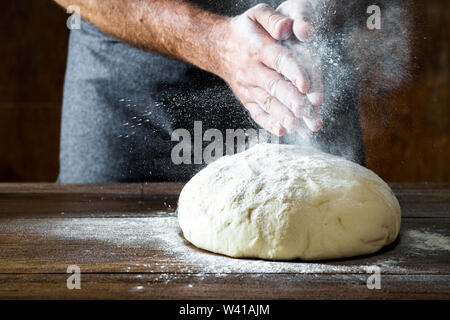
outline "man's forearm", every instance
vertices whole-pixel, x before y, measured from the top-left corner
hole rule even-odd
[[[193,6],[183,1],[171,0],[129,0],[125,1],[119,0],[54,0],[63,7],[74,5],[80,6],[80,15],[104,31],[133,45],[141,48],[154,51],[195,65],[209,72],[217,71],[215,46],[221,37],[215,30],[217,26],[225,22],[227,18],[219,16],[202,9]]]
[[[182,0],[53,0],[65,7],[75,5],[79,6],[81,16],[101,29],[135,46],[154,51],[192,64],[204,70],[214,73],[224,80],[255,121],[264,128],[277,135],[281,135],[299,130],[306,131],[318,131],[322,125],[320,114],[311,106],[318,107],[322,102],[321,86],[313,86],[321,81],[320,73],[310,76],[303,62],[295,58],[289,50],[278,42],[291,37],[297,25],[295,36],[307,37],[305,30],[310,29],[309,23],[300,15],[289,19],[289,12],[305,12],[301,6],[291,8],[283,15],[268,4],[259,4],[234,17],[224,17],[196,7]]]

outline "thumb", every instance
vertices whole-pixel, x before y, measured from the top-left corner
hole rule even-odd
[[[258,23],[263,29],[269,33],[271,37],[277,40],[286,40],[292,35],[293,20],[276,12],[272,7],[266,4],[260,4],[252,8],[247,11],[247,14],[250,19]]]
[[[292,29],[294,34],[299,41],[304,41],[310,36],[312,31],[311,18],[313,9],[311,3],[307,0],[290,0],[284,2],[277,8],[277,12],[278,12],[285,16],[289,17],[294,20]]]

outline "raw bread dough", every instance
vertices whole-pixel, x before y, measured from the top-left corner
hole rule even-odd
[[[234,257],[250,257],[285,260],[299,258],[305,260],[340,258],[372,253],[395,240],[399,232],[401,215],[399,203],[387,184],[373,172],[359,165],[341,158],[312,149],[289,145],[259,144],[244,152],[223,157],[210,164],[191,179],[182,190],[179,200],[178,219],[185,238],[199,248]]]

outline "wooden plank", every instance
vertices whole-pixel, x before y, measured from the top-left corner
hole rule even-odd
[[[183,187],[183,183],[150,183],[146,184],[89,185],[28,184],[0,184],[0,218],[9,218],[14,217],[18,218],[61,217],[63,212],[65,217],[122,217],[126,215],[131,216],[151,216],[153,211],[158,212],[162,211],[171,212],[175,211],[179,193]],[[403,217],[429,218],[450,217],[450,183],[421,183],[419,184],[391,184],[401,204]]]
[[[182,185],[176,183],[172,184],[155,183],[150,185],[138,184],[85,185],[32,184],[0,184],[0,218],[32,218],[65,217],[69,218],[78,217],[123,217],[150,216],[161,211],[174,213]]]
[[[381,274],[381,288],[369,290],[367,286],[367,280],[370,274],[337,275],[283,274],[254,274],[250,275],[236,274],[210,274],[199,275],[162,273],[158,274],[81,274],[81,290],[68,290],[66,284],[69,274],[50,274],[0,275],[0,298],[5,299],[250,299],[409,299],[450,299],[450,275],[411,275],[405,276]]]
[[[161,194],[167,196],[178,196],[180,193],[185,184],[186,183],[144,183],[143,186],[143,193],[145,197],[149,195],[157,194]]]
[[[5,218],[12,218],[21,219],[30,218],[34,219],[39,218],[63,218],[116,217],[129,217],[152,216],[162,212],[173,213],[177,207],[178,196],[147,196],[143,198],[141,196],[90,194],[85,195],[81,194],[46,194],[24,195],[12,194],[4,197],[0,196],[0,219]]]
[[[446,189],[447,193],[450,188],[450,182],[428,182],[424,181],[426,182],[416,182],[412,183],[404,182],[398,183],[400,182],[392,182],[388,183],[393,190],[401,190],[407,192],[433,191],[438,190],[445,191]]]
[[[143,189],[143,184],[136,183],[122,184],[69,184],[47,183],[0,183],[0,196],[3,196],[13,194],[26,194],[24,195],[37,194],[41,195],[44,194],[101,194],[105,195],[109,194],[120,195],[134,195],[141,196]]]
[[[450,183],[425,183],[391,183],[390,185],[392,189],[399,201],[402,209],[402,215],[405,217],[427,218],[432,217],[450,217]]]
[[[341,298],[448,299],[450,290],[450,227],[449,198],[450,184],[391,184],[403,208],[403,219],[400,239],[394,244],[373,255],[348,259],[312,263],[296,262],[274,262],[251,259],[234,259],[197,249],[184,240],[177,224],[175,213],[177,199],[183,184],[84,185],[0,184],[0,298],[86,298],[217,299],[302,299]],[[80,266],[82,273],[82,290],[68,290],[65,286],[67,267],[73,264]],[[367,266],[379,266],[382,273],[382,290],[368,290],[365,284],[368,276]]]
[[[96,184],[69,184],[47,183],[0,183],[0,195],[15,194],[84,194],[123,195],[133,195],[141,197],[143,194],[148,195],[178,195],[185,183],[130,183]]]
[[[75,264],[81,267],[84,272],[113,272],[124,273],[128,272],[149,273],[167,272],[172,273],[245,273],[298,273],[321,274],[346,274],[365,273],[367,266],[378,265],[384,273],[409,275],[414,274],[450,274],[450,219],[404,219],[400,239],[394,244],[373,255],[342,260],[312,263],[292,262],[275,262],[252,259],[234,259],[210,253],[193,247],[183,238],[175,216],[162,215],[145,218],[115,218],[47,219],[2,219],[0,226],[0,273],[64,273],[69,265]]]
[[[0,194],[19,193],[23,193],[27,194],[34,193],[68,193],[72,194],[76,193],[113,194],[124,194],[139,193],[143,192],[148,193],[179,193],[184,185],[184,183],[133,183],[111,184],[68,184],[46,183],[0,183]],[[436,192],[443,192],[447,198],[450,191],[450,183],[420,182],[422,183],[389,183],[390,187],[396,192],[400,192],[406,194],[426,192],[429,196]]]

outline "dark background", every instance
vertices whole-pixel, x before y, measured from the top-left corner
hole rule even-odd
[[[69,31],[66,27],[67,13],[50,0],[8,0],[0,2],[0,13],[3,17],[0,22],[0,181],[30,182],[55,181],[58,173],[58,156],[62,93]],[[419,40],[415,48],[417,66],[413,80],[408,85],[381,102],[377,97],[361,97],[361,120],[363,125],[368,158],[368,166],[387,181],[450,181],[449,98],[449,26],[450,0],[422,0],[415,9],[418,18],[416,27]]]

